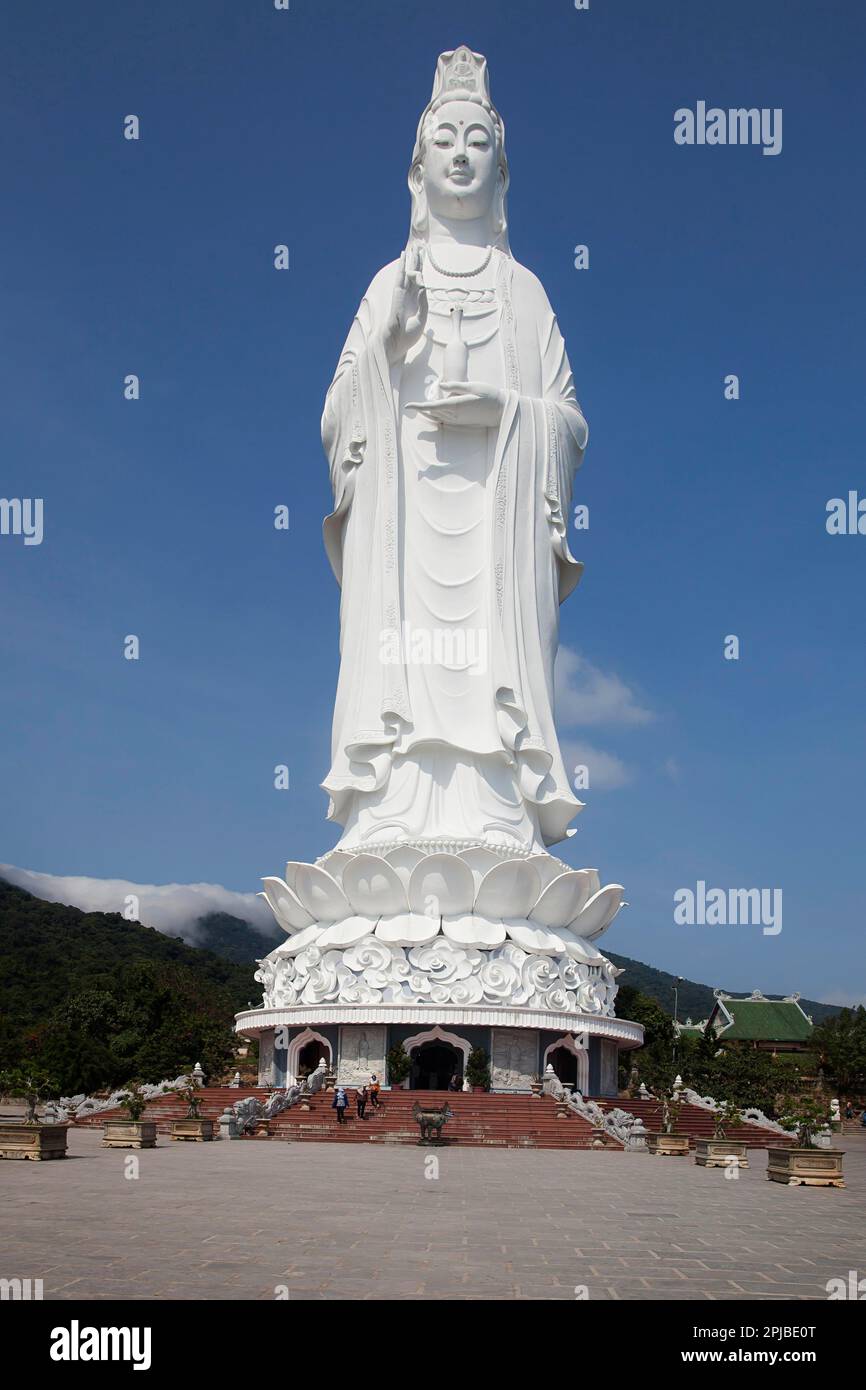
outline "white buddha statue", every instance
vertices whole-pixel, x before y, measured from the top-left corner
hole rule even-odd
[[[340,672],[333,725],[332,765],[324,784],[331,797],[330,817],[345,827],[338,850],[444,840],[538,854],[563,838],[581,805],[569,785],[554,727],[553,672],[558,640],[558,608],[581,576],[566,539],[574,473],[582,459],[587,433],[559,328],[541,283],[510,252],[506,212],[508,176],[503,123],[491,102],[485,58],[462,47],[439,58],[431,101],[420,119],[409,177],[412,211],[407,250],[375,276],[356,314],[327,397],[321,428],[336,501],[324,527],[327,552],[342,588]]]

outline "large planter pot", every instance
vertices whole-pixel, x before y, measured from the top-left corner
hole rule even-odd
[[[201,1142],[214,1140],[214,1120],[198,1118],[200,1119],[185,1118],[172,1121],[171,1130],[171,1141]]]
[[[108,1119],[103,1122],[103,1148],[130,1148],[147,1149],[156,1147],[156,1122],[152,1120]]]
[[[844,1151],[834,1149],[790,1148],[769,1148],[767,1175],[769,1180],[791,1185],[826,1186],[842,1188],[846,1186],[842,1174],[842,1160]]]
[[[647,1152],[659,1156],[688,1156],[689,1152],[690,1136],[686,1134],[647,1133],[646,1138],[646,1144]]]
[[[0,1126],[0,1158],[43,1160],[67,1157],[67,1124],[43,1124],[5,1123]]]
[[[697,1165],[712,1167],[728,1167],[732,1158],[737,1159],[737,1166],[741,1168],[749,1168],[747,1145],[743,1142],[733,1141],[724,1138],[698,1139],[696,1141],[695,1161]]]

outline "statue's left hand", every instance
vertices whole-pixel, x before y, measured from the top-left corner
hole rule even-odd
[[[436,422],[459,426],[486,428],[497,428],[501,420],[505,404],[505,390],[488,383],[470,381],[462,382],[443,380],[438,384],[442,395],[437,399],[407,403],[406,408],[420,411]]]

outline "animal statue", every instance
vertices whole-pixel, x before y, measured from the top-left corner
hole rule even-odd
[[[419,1144],[431,1143],[442,1144],[442,1130],[448,1119],[454,1114],[447,1102],[439,1108],[430,1107],[424,1108],[416,1101],[413,1107],[413,1118],[420,1128]]]

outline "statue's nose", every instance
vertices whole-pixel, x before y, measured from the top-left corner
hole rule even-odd
[[[468,161],[468,156],[466,150],[459,150],[455,152],[454,161],[457,164],[466,164]]]

